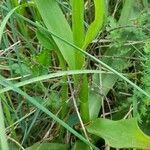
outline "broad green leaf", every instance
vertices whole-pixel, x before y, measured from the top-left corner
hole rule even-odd
[[[98,118],[93,121],[86,127],[89,133],[91,133],[105,139],[106,143],[110,146],[116,148],[133,148],[146,149],[150,149],[150,137],[149,137],[142,132],[137,123],[136,119],[130,119],[126,120],[114,121],[107,119]]]
[[[78,117],[76,113],[72,113],[74,114],[70,114],[67,119],[66,123],[70,126],[73,127],[78,124],[80,124],[79,118]]]
[[[45,1],[39,0],[35,0],[38,9],[45,24],[49,31],[57,35],[67,41],[71,43],[73,43],[72,31],[71,30],[69,25],[56,0],[43,0]],[[67,44],[65,43],[61,40],[54,36],[52,36],[52,37],[60,51],[64,58],[68,64],[70,68],[75,68],[75,53],[73,48]]]
[[[77,140],[79,141],[76,141],[72,149],[73,150],[90,150],[90,149],[86,144],[81,141]]]
[[[92,42],[92,41],[98,34],[99,32],[100,34],[100,31],[104,23],[104,21],[106,10],[106,3],[105,5],[106,1],[104,0],[94,0],[95,12],[95,18],[93,22],[92,22],[87,31],[84,44],[83,49],[85,49],[88,45],[88,44]]]
[[[26,149],[27,150],[37,150],[35,149],[40,150],[69,150],[69,146],[64,144],[56,143],[47,143],[43,142],[45,143],[37,143]]]

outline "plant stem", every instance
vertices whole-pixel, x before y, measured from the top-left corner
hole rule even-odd
[[[73,38],[74,44],[79,47],[82,48],[82,47],[84,43],[84,37],[85,39],[84,30],[84,0],[72,0],[72,22]],[[89,120],[89,112],[88,95],[88,85],[87,76],[85,75],[81,77],[81,76],[76,75],[75,78],[75,88],[76,90],[79,86],[80,85],[79,97],[80,105],[80,110],[81,116],[83,120],[83,122],[88,122]],[[78,51],[76,51],[75,55],[76,69],[81,69],[85,63],[85,56],[84,56]],[[82,80],[79,79],[83,78],[82,79]]]
[[[62,108],[61,113],[61,118],[63,119],[67,113],[68,107],[66,102],[68,98],[68,89],[67,80],[67,76],[63,76],[65,77],[62,77],[63,84],[62,84],[61,88],[61,92],[62,106],[61,104]],[[62,70],[66,70],[66,68],[67,70],[66,63],[63,57],[59,51],[57,51],[57,55],[59,60],[60,66],[62,69]]]

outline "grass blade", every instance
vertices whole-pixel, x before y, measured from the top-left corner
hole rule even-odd
[[[57,38],[63,42],[67,44],[81,52],[82,54],[87,56],[91,59],[99,64],[100,64],[105,67],[109,70],[111,71],[119,77],[131,85],[137,90],[141,93],[150,98],[150,94],[149,94],[143,90],[138,86],[131,81],[123,75],[117,71],[112,68],[108,65],[98,59],[90,54],[86,52],[80,48],[69,42],[65,40],[59,36],[54,33],[49,31],[45,28],[42,26],[38,24],[38,25],[32,21],[27,18],[26,18],[22,16],[18,15],[19,17],[31,24],[35,26],[36,27],[37,27],[50,34],[51,35],[55,36]],[[6,9],[5,7],[2,8]]]
[[[1,45],[2,37],[3,33],[6,25],[8,21],[11,16],[20,6],[16,7],[10,11],[7,15],[3,20],[0,26],[0,43]]]
[[[42,105],[39,103],[33,98],[26,93],[24,92],[9,81],[8,81],[3,77],[0,75],[0,84],[6,87],[11,87],[13,91],[14,91],[25,97],[28,101],[42,111],[48,115],[56,121],[65,128],[76,136],[85,143],[90,146],[97,150],[99,149],[93,145],[93,144],[89,142],[82,136],[68,125],[60,119],[55,115],[52,113]],[[6,148],[5,150],[7,150]]]
[[[36,82],[45,80],[59,77],[71,75],[87,74],[88,74],[92,73],[91,74],[95,73],[99,74],[100,73],[106,73],[108,72],[104,72],[97,70],[71,70],[69,71],[61,71],[56,73],[52,73],[47,75],[44,75],[32,78],[28,80],[23,81],[15,84],[16,87],[21,87],[26,85],[31,84]],[[0,90],[0,94],[1,94],[10,90],[12,90],[12,87],[8,87],[4,88]]]
[[[3,111],[1,103],[1,99],[0,101],[0,121],[1,119],[0,128],[0,144],[1,150],[9,150],[6,136],[5,132],[5,128],[4,119]]]

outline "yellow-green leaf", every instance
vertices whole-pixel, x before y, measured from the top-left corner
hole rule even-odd
[[[101,29],[103,25],[104,21],[104,19],[106,11],[106,3],[105,5],[106,1],[104,0],[94,0],[95,12],[95,18],[94,20],[90,25],[87,31],[84,44],[83,49],[85,49],[88,45],[88,44],[92,42],[93,39],[97,36]]]

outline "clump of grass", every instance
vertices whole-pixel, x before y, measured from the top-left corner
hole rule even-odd
[[[110,0],[108,4],[105,0],[95,0],[91,1],[75,0],[70,1],[63,0],[59,1],[53,0],[34,0],[33,2],[12,0],[1,1],[0,12],[1,12],[0,37],[0,59],[1,63],[0,70],[1,74],[0,79],[0,83],[2,86],[0,90],[1,100],[1,106],[0,117],[2,121],[0,139],[0,145],[2,150],[10,149],[11,147],[30,150],[37,148],[44,149],[48,147],[55,147],[58,149],[99,149],[104,145],[98,146],[102,138],[105,140],[104,144],[114,148],[130,148],[145,149],[150,146],[149,138],[139,129],[136,118],[138,114],[138,97],[134,98],[131,103],[127,103],[124,96],[118,93],[125,93],[131,97],[132,93],[127,93],[132,89],[146,100],[150,98],[146,84],[144,90],[134,83],[134,78],[132,78],[133,71],[142,70],[142,67],[138,65],[140,61],[150,56],[143,54],[144,43],[150,37],[146,30],[149,26],[147,0],[139,1],[140,0],[132,1],[128,0],[124,1],[114,1],[113,6]],[[118,104],[119,102],[120,108],[127,108],[124,115],[120,115]],[[141,106],[144,110],[150,104]],[[126,118],[126,120],[118,120],[121,118]],[[116,119],[116,121],[111,120],[111,117]],[[137,80],[142,77],[136,76]],[[129,132],[123,132],[127,129]],[[129,118],[133,116],[133,120]]]

